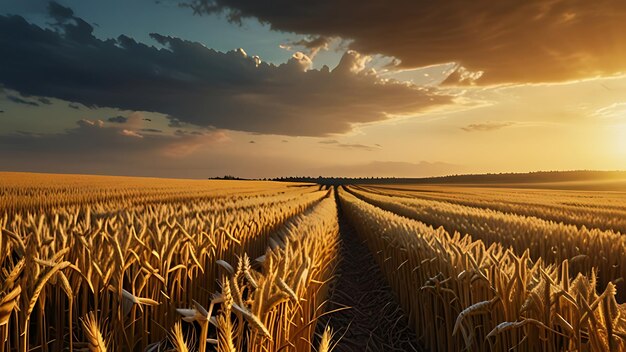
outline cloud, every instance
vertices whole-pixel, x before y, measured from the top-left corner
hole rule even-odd
[[[246,162],[223,153],[229,150],[228,145],[221,146],[229,138],[222,130],[205,131],[200,134],[181,133],[173,135],[161,134],[145,134],[143,139],[122,135],[119,128],[111,127],[92,120],[82,120],[72,128],[57,134],[45,134],[28,132],[0,135],[0,161],[5,170],[65,173],[133,175],[172,177],[182,178],[186,177],[205,178],[209,176],[223,174],[227,171],[236,169],[239,176],[250,164],[271,173],[271,168],[263,169],[265,160],[252,156],[246,159],[246,155],[241,156]],[[247,172],[255,172],[254,168]]]
[[[82,128],[89,128],[93,127],[102,128],[104,127],[104,122],[101,120],[94,120],[82,119],[78,121],[77,122],[78,126]]]
[[[69,105],[68,103],[68,107],[69,107],[76,110],[80,110],[80,106],[79,105],[70,103]]]
[[[301,39],[297,41],[291,42],[290,45],[285,45],[284,49],[290,50],[291,46],[299,46],[304,48],[308,50],[307,54],[310,58],[314,58],[320,50],[328,50],[329,45],[333,39],[329,37],[323,36],[314,36],[305,39]]]
[[[143,138],[143,135],[131,130],[123,129],[120,133],[121,135],[129,137],[138,138]]]
[[[626,102],[618,102],[605,107],[599,109],[595,111],[594,115],[600,118],[610,120],[615,120],[626,119]]]
[[[226,13],[231,20],[240,21],[244,18],[255,18],[270,25],[272,29],[303,34],[352,39],[351,48],[367,54],[383,54],[401,59],[401,67],[420,67],[450,62],[455,62],[469,72],[485,72],[478,81],[482,84],[526,82],[551,82],[614,74],[626,71],[626,42],[621,38],[626,30],[626,2],[611,0],[586,1],[580,0],[473,1],[459,0],[440,1],[422,0],[402,0],[391,2],[384,0],[361,1],[357,0],[326,0],[302,2],[285,0],[267,2],[255,0],[181,0],[194,9],[196,13]]]
[[[483,123],[470,124],[464,127],[461,127],[461,129],[467,132],[483,131],[493,131],[512,126],[516,124],[515,122],[486,122]]]
[[[350,144],[341,144],[337,145],[338,147],[346,149],[352,149],[368,151],[372,151],[377,149],[379,149],[373,146],[361,144],[352,144],[348,143]]]
[[[328,145],[334,147],[345,149],[361,150],[366,151],[373,151],[381,148],[380,144],[376,144],[372,146],[363,144],[351,143],[340,143],[339,141],[335,140],[323,140],[318,142],[318,143]]]
[[[23,99],[19,97],[10,95],[7,95],[7,99],[12,102],[18,104],[26,105],[30,106],[34,106],[36,107],[40,105],[36,102],[28,100]]]
[[[268,134],[299,136],[322,136],[350,131],[355,124],[376,122],[398,115],[415,115],[438,106],[451,103],[453,98],[433,88],[423,88],[381,78],[363,69],[368,56],[352,51],[346,53],[336,68],[311,69],[311,57],[299,52],[285,63],[278,65],[266,63],[240,49],[227,52],[218,52],[199,43],[153,33],[157,46],[149,46],[123,35],[115,39],[100,40],[93,35],[93,27],[73,14],[72,10],[53,3],[49,11],[54,20],[53,29],[45,29],[29,23],[21,16],[0,16],[0,47],[4,48],[0,60],[0,83],[23,94],[61,99],[89,107],[110,107],[124,110],[157,112],[169,116],[172,126],[186,124]]]
[[[454,64],[451,68],[447,73],[448,74],[447,78],[442,82],[445,84],[464,84],[475,85],[478,81],[484,74],[484,71],[471,71],[459,64]]]
[[[107,120],[107,121],[115,123],[119,123],[122,124],[127,122],[128,120],[128,118],[123,116],[115,116],[113,117],[109,117]]]
[[[58,22],[62,23],[65,21],[74,17],[73,11],[69,8],[63,6],[53,1],[48,3],[48,12],[50,16]]]
[[[313,174],[321,174],[325,176],[350,177],[427,177],[453,174],[462,172],[466,169],[462,166],[443,162],[432,162],[422,161],[417,163],[390,161],[375,161],[366,163],[347,165],[344,164],[340,165],[329,166],[310,171]]]
[[[143,135],[134,130],[109,127],[101,120],[82,119],[76,122],[76,126],[61,133],[47,134],[24,132],[0,135],[0,148],[11,160],[16,159],[10,155],[24,153],[25,155],[61,158],[66,157],[80,157],[91,156],[99,158],[114,158],[120,154],[126,154],[141,157],[149,155],[172,156],[185,156],[190,154],[201,147],[228,140],[228,138],[223,131],[215,130],[210,130],[194,133],[179,131],[175,134],[149,134]]]

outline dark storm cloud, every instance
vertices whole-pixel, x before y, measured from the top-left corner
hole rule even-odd
[[[512,122],[487,122],[481,123],[471,124],[467,126],[460,128],[466,132],[485,131],[493,131],[501,129],[507,127],[512,126],[516,123]]]
[[[52,103],[49,99],[42,97],[41,97],[37,99],[39,102],[45,105],[51,105]]]
[[[61,23],[69,19],[74,19],[74,14],[72,9],[65,7],[55,2],[48,2],[48,14],[54,19],[58,22]]]
[[[626,71],[626,41],[622,40],[626,29],[626,2],[621,0],[528,0],[524,1],[462,0],[435,1],[431,0],[339,0],[300,1],[284,0],[267,1],[249,0],[182,0],[198,13],[224,12],[232,20],[253,17],[270,24],[273,29],[304,34],[315,34],[327,37],[337,36],[346,39],[353,39],[352,48],[363,53],[379,53],[400,58],[403,67],[418,67],[455,61],[470,72],[485,71],[478,83],[561,81]],[[453,79],[464,78],[454,74]]]
[[[311,61],[305,54],[297,53],[286,63],[277,66],[263,62],[257,57],[249,56],[241,49],[224,53],[213,50],[198,43],[152,33],[151,37],[162,47],[148,46],[123,35],[115,39],[101,40],[93,36],[93,27],[73,14],[72,10],[53,3],[50,7],[54,30],[41,28],[18,16],[0,16],[0,47],[4,48],[0,60],[0,83],[25,95],[52,97],[82,104],[88,107],[112,107],[124,110],[159,112],[168,116],[173,126],[187,124],[269,134],[319,136],[350,131],[354,124],[384,120],[390,115],[415,114],[430,107],[450,103],[453,98],[438,94],[434,89],[424,89],[391,81],[385,81],[363,69],[364,58],[356,52],[347,52],[335,69],[310,70]]]
[[[31,106],[38,106],[40,105],[36,102],[24,99],[16,96],[8,95],[7,94],[7,99],[12,102],[18,104],[26,105]]]
[[[128,120],[128,118],[123,116],[113,116],[115,117],[110,117],[106,120],[109,122],[118,123],[122,124],[127,122]]]

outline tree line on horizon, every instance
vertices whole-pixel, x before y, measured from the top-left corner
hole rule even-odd
[[[584,170],[577,170],[573,171],[539,171],[524,173],[497,173],[475,174],[456,174],[444,176],[428,177],[345,177],[320,176],[316,177],[310,176],[293,176],[257,179],[266,181],[297,182],[316,183],[326,185],[357,184],[366,183],[370,184],[399,183],[431,183],[435,184],[456,183],[531,183],[568,182],[602,180],[626,180],[626,171],[606,171]],[[246,180],[246,179],[230,175],[226,175],[222,177],[213,177],[209,179],[232,180]]]

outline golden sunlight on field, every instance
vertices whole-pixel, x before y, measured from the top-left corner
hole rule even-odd
[[[314,351],[387,350],[505,351],[514,348],[520,351],[614,351],[626,349],[626,306],[626,257],[626,196],[625,192],[410,184],[345,185],[332,187],[312,184],[251,181],[208,181],[67,175],[0,173],[0,351],[143,351]]]

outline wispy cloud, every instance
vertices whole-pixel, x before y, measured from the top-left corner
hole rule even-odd
[[[605,107],[599,109],[595,111],[594,115],[600,118],[605,119],[626,119],[626,102],[618,102],[620,103],[615,103]]]
[[[379,144],[369,145],[354,143],[342,143],[337,140],[323,140],[318,142],[318,143],[344,149],[348,149],[368,151],[375,151],[383,147]]]
[[[292,42],[282,48],[290,50],[292,46],[297,46],[305,48],[309,57],[313,59],[317,55],[320,50],[328,50],[330,44],[333,40],[333,38],[325,36],[315,36],[307,38]]]
[[[516,122],[512,122],[489,122],[470,124],[464,127],[461,127],[461,129],[467,132],[474,132],[479,131],[483,132],[500,130],[501,129],[512,126],[516,124]]]
[[[142,138],[144,136],[136,132],[131,130],[123,129],[120,133],[121,135],[129,137]]]

